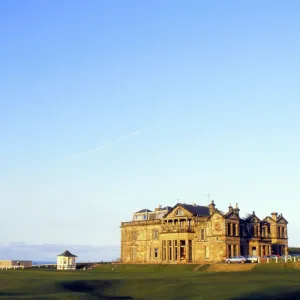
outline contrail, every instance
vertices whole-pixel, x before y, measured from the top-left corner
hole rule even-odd
[[[103,149],[108,147],[111,143],[122,140],[130,138],[141,134],[145,132],[145,130],[137,130],[135,131],[120,137],[108,141],[104,144],[98,147],[87,150],[86,151],[73,154],[68,158],[70,159],[74,159],[81,156],[85,155],[92,152],[97,152]]]

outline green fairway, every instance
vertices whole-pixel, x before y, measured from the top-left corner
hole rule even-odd
[[[61,271],[42,269],[0,271],[0,299],[300,299],[300,271],[292,264],[273,264],[265,265],[261,264],[254,267],[251,271],[226,273],[205,271],[208,267],[200,268],[195,272],[191,271],[197,266],[195,265],[106,265],[101,268],[92,270]]]

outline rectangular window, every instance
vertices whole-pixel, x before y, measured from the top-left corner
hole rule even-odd
[[[158,258],[158,248],[154,248],[154,257],[157,258]]]
[[[236,224],[233,223],[233,231],[232,235],[235,236],[236,236]]]
[[[152,248],[150,248],[149,251],[149,258],[153,257],[152,256]]]
[[[205,246],[205,258],[209,258],[209,247],[207,246]]]
[[[227,223],[227,235],[231,235],[231,228],[230,223]]]
[[[205,229],[203,228],[201,229],[200,230],[200,240],[203,241],[205,240]]]
[[[233,255],[235,256],[239,255],[237,253],[237,245],[232,245],[233,247]]]
[[[137,232],[136,231],[132,231],[132,240],[136,240],[137,238]]]
[[[190,240],[188,241],[189,247],[188,251],[189,249],[189,262],[192,262],[192,240]]]
[[[131,260],[135,260],[136,258],[136,249],[137,248],[133,247],[131,249]]]
[[[153,240],[158,240],[158,229],[154,229],[153,232]]]

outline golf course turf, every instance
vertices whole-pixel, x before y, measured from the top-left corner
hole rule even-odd
[[[61,271],[46,269],[7,270],[0,271],[0,299],[156,299],[278,299],[300,299],[300,269],[294,264],[262,264],[254,266],[251,270],[241,272],[209,272],[209,265],[193,271],[197,265],[107,265],[91,270]]]

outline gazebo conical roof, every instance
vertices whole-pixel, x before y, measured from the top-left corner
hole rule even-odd
[[[77,257],[77,256],[71,253],[67,250],[65,251],[61,254],[57,255],[57,256],[72,257]]]

